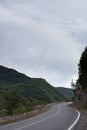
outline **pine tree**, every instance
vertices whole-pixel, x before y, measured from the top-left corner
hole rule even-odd
[[[87,89],[87,46],[81,56],[79,64],[79,82],[82,86],[83,91],[85,89]]]

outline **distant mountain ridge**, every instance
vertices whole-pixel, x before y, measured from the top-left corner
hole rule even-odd
[[[58,92],[59,92],[69,99],[72,100],[72,99],[74,95],[74,94],[71,88],[58,87],[57,88]]]

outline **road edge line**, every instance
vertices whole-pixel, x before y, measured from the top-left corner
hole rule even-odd
[[[75,125],[76,125],[80,118],[80,116],[81,116],[79,111],[75,110],[73,111],[75,111],[79,114],[78,115],[75,121],[67,130],[72,130]]]

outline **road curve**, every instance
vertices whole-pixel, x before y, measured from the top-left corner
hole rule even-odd
[[[59,103],[61,104],[57,104],[53,106],[50,110],[44,113],[29,119],[28,119],[18,122],[7,125],[0,126],[0,130],[71,130],[72,128],[76,123],[78,121],[80,116],[78,112],[68,107],[67,103]]]

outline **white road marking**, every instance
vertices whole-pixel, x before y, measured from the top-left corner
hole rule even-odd
[[[80,112],[76,110],[75,110],[78,114],[78,116],[74,123],[66,130],[72,130],[75,125],[76,125],[80,118]]]
[[[36,122],[32,123],[28,125],[25,125],[25,126],[14,129],[15,130],[20,130],[27,127],[37,124],[51,118],[55,116],[59,113],[61,109],[60,110],[60,106],[59,105],[59,109],[55,114],[43,119]]]

